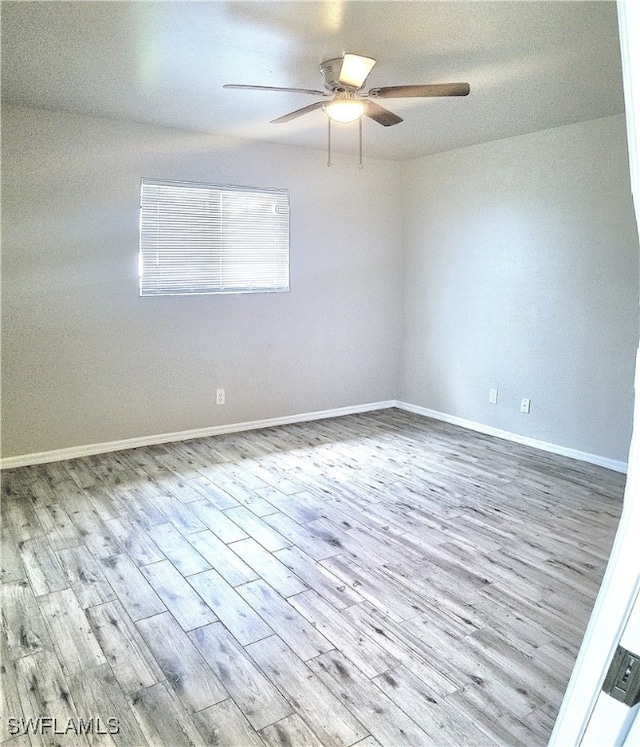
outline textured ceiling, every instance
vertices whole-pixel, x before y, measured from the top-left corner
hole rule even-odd
[[[615,2],[457,2],[261,2],[2,2],[2,101],[319,149],[326,144],[326,116],[318,110],[287,124],[269,124],[270,120],[318,100],[304,94],[224,90],[223,83],[323,88],[318,63],[349,51],[373,57],[378,61],[365,87],[463,81],[471,84],[471,95],[462,98],[385,100],[384,105],[405,118],[403,123],[387,128],[365,119],[365,154],[402,159],[613,114],[624,111]],[[337,147],[357,150],[357,124],[334,127]]]

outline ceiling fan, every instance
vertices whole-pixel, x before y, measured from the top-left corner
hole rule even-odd
[[[328,101],[318,101],[273,120],[275,124],[285,123],[318,109],[323,109],[331,121],[343,123],[355,122],[366,116],[386,127],[401,123],[403,119],[377,103],[376,99],[463,96],[469,95],[470,87],[468,83],[449,83],[443,84],[391,86],[372,88],[366,92],[362,90],[370,72],[376,63],[375,59],[347,52],[343,57],[326,60],[320,64],[320,71],[324,79],[325,91],[314,89],[238,84],[225,84],[224,88],[303,93],[331,99]]]

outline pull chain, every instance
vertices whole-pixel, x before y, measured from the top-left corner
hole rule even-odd
[[[363,169],[363,125],[362,118],[358,119],[359,129],[359,163],[358,168]],[[328,127],[327,145],[328,151],[327,165],[328,167],[332,166],[331,155],[332,137],[332,121],[330,117],[327,117]]]

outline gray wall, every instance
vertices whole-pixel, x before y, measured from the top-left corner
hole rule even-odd
[[[401,296],[401,227],[399,164],[369,159],[360,171],[356,155],[335,155],[333,167],[326,167],[326,153],[229,140],[114,121],[19,108],[2,107],[3,378],[2,405],[3,457],[394,399],[397,390]],[[138,298],[136,275],[139,186],[141,176],[291,189],[291,292],[287,294]],[[215,406],[215,389],[226,388],[227,405]]]
[[[354,155],[336,154],[334,167],[326,168],[326,154],[52,112],[3,107],[2,178],[3,341],[2,428],[4,457],[395,399],[551,443],[624,462],[631,430],[633,366],[638,334],[638,243],[631,204],[623,117],[611,117],[399,163],[369,159],[360,171]],[[138,298],[136,270],[139,180],[143,176],[290,188],[291,196],[291,293],[260,295]],[[532,398],[531,415],[521,415],[517,408],[523,395]],[[227,405],[215,406],[217,387],[226,388]],[[488,388],[499,388],[498,405],[488,405]]]
[[[631,434],[634,360],[638,337],[638,242],[630,195],[624,117],[616,116],[483,144],[403,164],[404,270],[403,349],[399,398],[419,406],[580,451],[625,461]],[[519,413],[520,398],[531,397],[531,414]],[[488,404],[489,387],[499,388],[498,405]]]

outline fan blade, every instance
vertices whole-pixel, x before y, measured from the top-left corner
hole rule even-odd
[[[429,97],[464,96],[468,95],[470,91],[470,87],[468,83],[451,83],[449,84],[415,85],[395,86],[374,88],[369,91],[368,95],[375,98]]]
[[[285,123],[290,121],[298,117],[322,107],[324,105],[323,102],[316,102],[307,106],[271,121],[271,123]]]
[[[337,82],[350,88],[359,89],[363,86],[369,74],[376,63],[375,59],[349,53],[345,53]]]
[[[385,127],[397,124],[403,121],[403,119],[397,115],[372,101],[365,101],[365,113],[366,115]]]
[[[255,90],[301,93],[324,96],[331,96],[327,92],[314,89],[310,89],[286,87],[264,86],[256,85],[234,84],[225,84],[222,88],[232,89]]]

